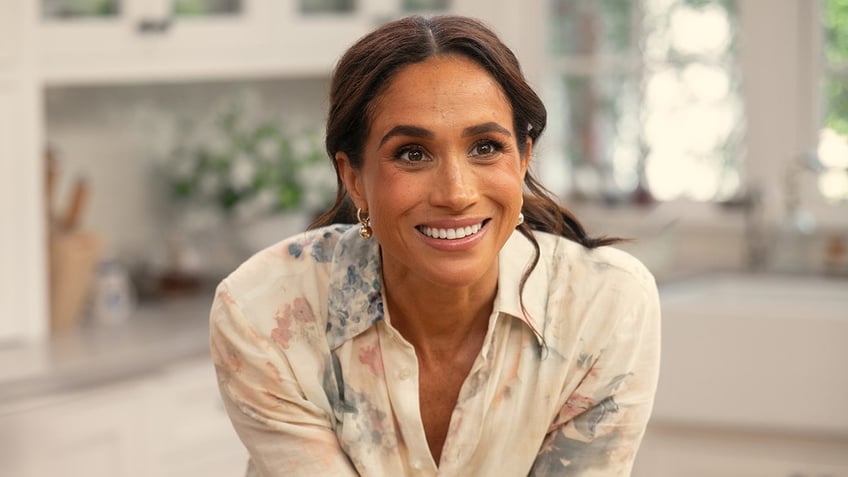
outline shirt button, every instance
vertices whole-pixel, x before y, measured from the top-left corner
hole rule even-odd
[[[404,368],[399,372],[398,377],[402,380],[406,380],[410,378],[412,374],[412,373],[409,368]]]
[[[415,470],[420,470],[423,468],[423,464],[419,461],[416,461],[412,462],[412,468]]]

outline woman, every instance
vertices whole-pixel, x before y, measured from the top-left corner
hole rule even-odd
[[[546,109],[524,80],[515,56],[484,25],[464,17],[410,17],[384,25],[355,44],[340,60],[332,79],[326,145],[338,175],[339,190],[335,206],[315,223],[313,229],[259,252],[220,284],[211,313],[211,344],[223,399],[237,432],[250,452],[252,468],[261,476],[546,475],[628,475],[650,413],[658,373],[659,309],[654,279],[634,258],[607,246],[612,239],[590,239],[572,215],[552,201],[529,172],[532,151],[545,125]]]

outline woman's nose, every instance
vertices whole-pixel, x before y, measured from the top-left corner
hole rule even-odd
[[[479,193],[475,174],[472,166],[465,156],[455,155],[449,158],[440,160],[436,172],[436,176],[430,193],[431,201],[433,205],[459,211],[464,209],[476,202]]]

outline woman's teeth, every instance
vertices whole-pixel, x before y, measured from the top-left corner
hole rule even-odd
[[[483,224],[481,223],[476,225],[457,228],[451,228],[447,229],[443,228],[434,228],[423,226],[419,226],[418,229],[425,235],[432,238],[452,240],[453,239],[459,239],[479,232]]]

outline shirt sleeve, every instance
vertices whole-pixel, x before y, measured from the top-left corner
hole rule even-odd
[[[582,477],[599,476],[629,476],[652,409],[659,371],[660,341],[660,305],[655,283],[651,280],[648,286],[636,286],[630,298],[623,299],[628,309],[615,324],[609,340],[594,360],[592,356],[580,357],[592,363],[582,380],[555,417],[530,472],[530,476],[578,475]]]
[[[340,445],[332,427],[331,418],[323,408],[308,399],[292,368],[290,360],[297,358],[288,356],[267,336],[262,335],[250,321],[246,319],[238,305],[228,291],[225,282],[218,288],[210,314],[210,347],[218,378],[219,387],[224,404],[235,429],[250,454],[252,471],[262,477],[293,476],[358,476]]]

